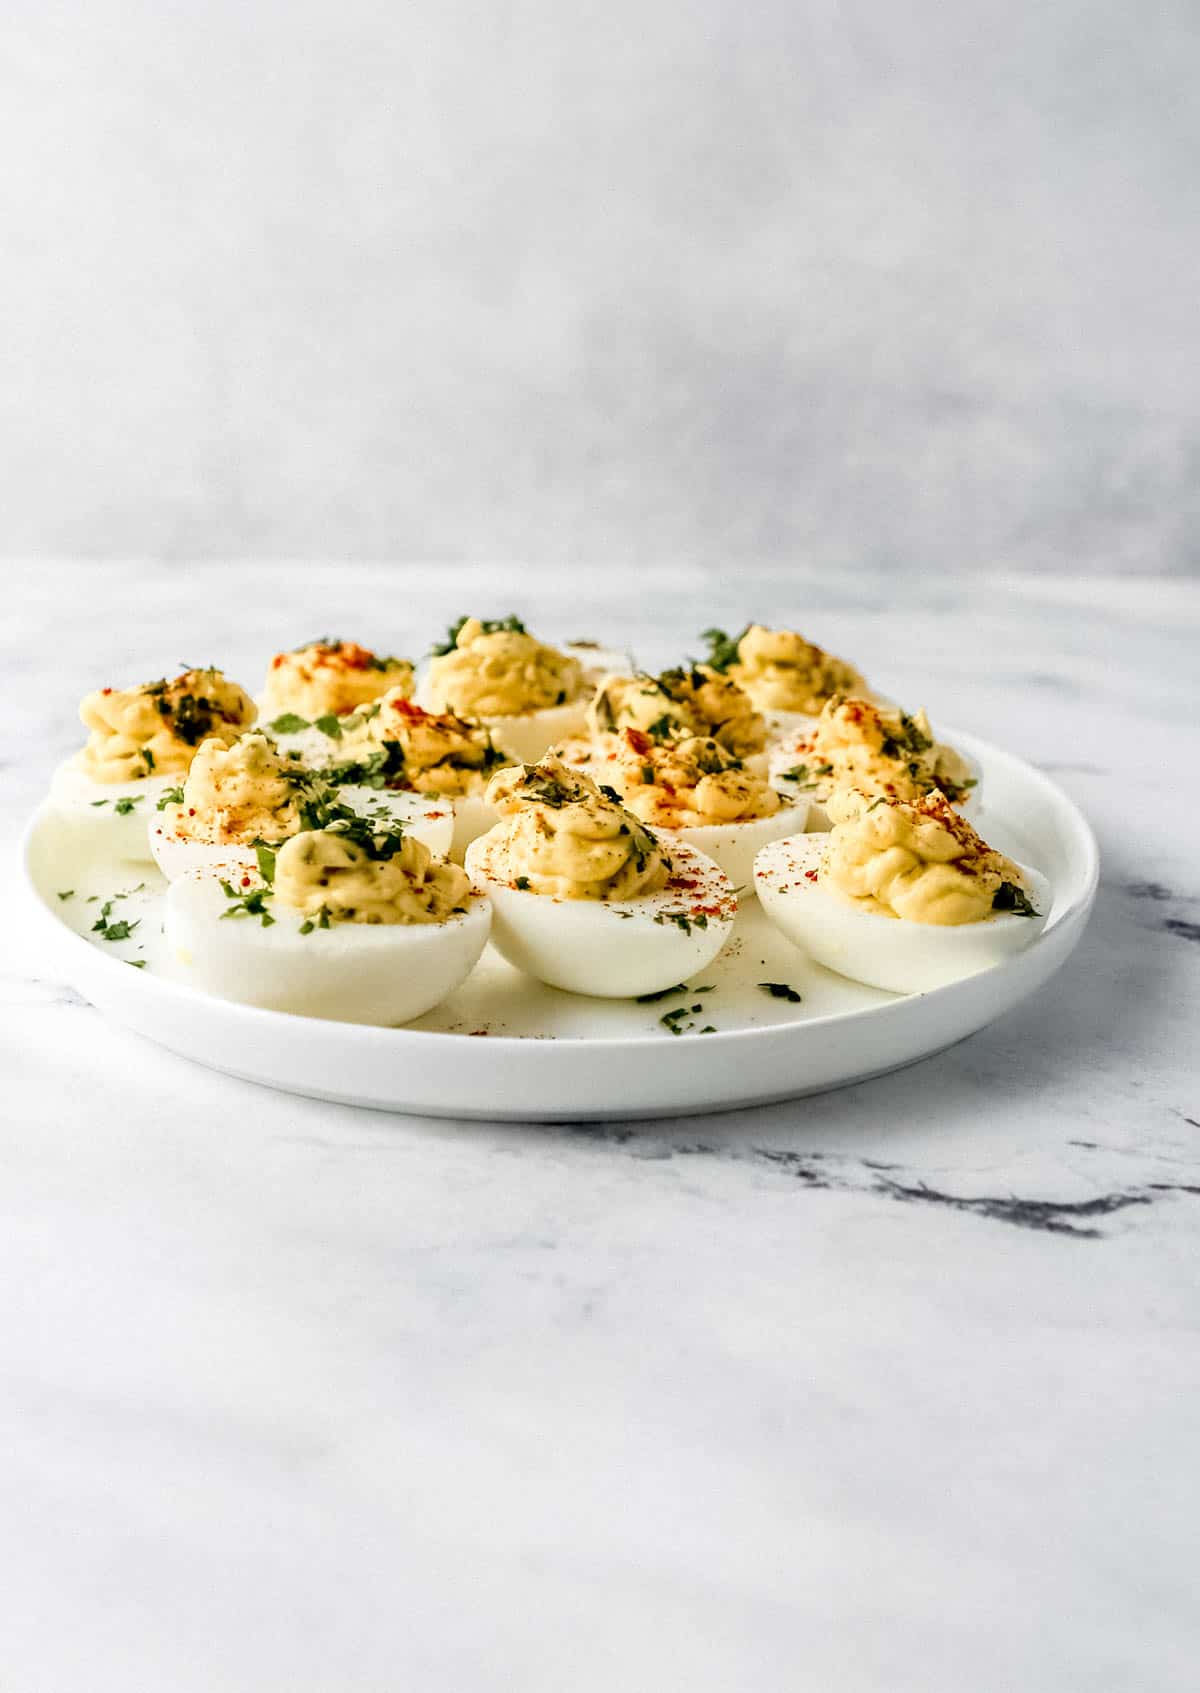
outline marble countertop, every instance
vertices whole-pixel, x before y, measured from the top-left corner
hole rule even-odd
[[[1193,717],[1200,593],[1181,580],[858,577],[832,585],[799,572],[682,574],[639,575],[540,574],[497,588],[491,571],[263,566],[178,569],[93,564],[21,570],[2,636],[7,725],[0,824],[10,845],[57,759],[78,743],[75,700],[100,670],[132,678],[211,658],[250,681],[274,646],[334,630],[405,650],[462,609],[523,610],[562,635],[594,635],[666,660],[705,623],[786,618],[853,659],[890,694],[1029,756],[1073,794],[1098,830],[1105,869],[1096,915],[1077,955],[1043,994],[957,1048],[893,1076],[802,1102],[699,1119],[588,1127],[504,1126],[379,1115],[259,1090],[193,1066],[108,1025],[21,946],[1,959],[0,1232],[1,1684],[15,1693],[311,1693],[409,1690],[828,1689],[902,1693],[1186,1689],[1195,1686],[1200,1223],[1200,919]]]

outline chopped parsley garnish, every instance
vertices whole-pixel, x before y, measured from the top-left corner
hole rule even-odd
[[[330,928],[330,913],[323,907],[319,912],[315,921],[311,919],[307,919],[301,924],[298,932],[302,935],[309,935],[317,928],[326,929]]]
[[[689,688],[694,692],[699,692],[708,680],[693,662],[686,666],[675,666],[663,671],[657,679],[649,678],[654,685],[653,691],[661,692],[674,701],[684,701]]]
[[[677,727],[669,712],[664,712],[648,726],[645,732],[653,739],[657,741],[662,741],[670,738]]]
[[[724,672],[739,659],[738,649],[740,641],[750,628],[748,623],[738,635],[731,637],[719,628],[709,628],[703,632],[702,639],[708,644],[709,650],[707,662],[711,669]]]
[[[74,897],[75,889],[68,889],[66,890],[61,890],[57,892],[57,897],[61,902]]]
[[[1012,881],[1003,880],[993,899],[993,911],[1006,912],[1025,917],[1033,917],[1039,914],[1030,897],[1022,887]]]
[[[613,731],[616,726],[616,718],[607,689],[602,689],[597,692],[593,702],[592,709],[598,728],[603,731]]]
[[[128,897],[120,894],[105,902],[101,907],[100,915],[92,927],[92,932],[98,932],[105,941],[114,942],[128,938],[139,925],[140,920],[129,921],[122,919],[114,923],[109,921],[115,899]]]
[[[908,714],[901,712],[901,728],[897,734],[886,733],[881,748],[884,758],[901,759],[907,754],[921,754],[929,750],[933,744],[932,740],[922,731]]]
[[[531,885],[530,878],[526,875],[520,875],[515,878],[514,886],[521,891],[528,891]]]
[[[173,718],[173,728],[177,736],[189,745],[196,745],[208,735],[218,714],[214,701],[185,691],[178,699],[173,708],[164,700],[159,700],[159,709],[162,716]]]
[[[255,846],[255,850],[258,869],[265,883],[272,885],[274,880],[276,853],[273,849],[264,843],[258,842]]]
[[[138,960],[126,960],[125,962],[131,967],[138,969],[144,969],[146,966],[146,959],[140,959]]]
[[[783,999],[790,1003],[802,1003],[802,995],[788,984],[776,982],[762,982],[757,985],[774,998]]]
[[[164,792],[157,802],[156,808],[159,812],[174,804],[183,804],[184,792],[183,786],[179,785]]]
[[[240,896],[229,882],[221,881],[221,887],[226,896],[233,903],[221,914],[221,918],[258,917],[263,927],[271,926],[275,921],[268,909],[266,902],[271,896],[269,890],[261,888],[253,889]]]
[[[132,812],[143,796],[139,795],[130,796],[126,795],[117,799],[114,803],[114,810],[117,815],[126,815]]]
[[[285,712],[273,720],[268,726],[272,732],[282,734],[290,734],[297,733],[311,726],[309,720],[305,719],[294,712]]]
[[[523,622],[513,614],[503,619],[480,619],[483,634],[506,633],[526,634],[527,630]],[[431,656],[445,656],[455,649],[459,633],[470,618],[464,615],[455,620],[449,627],[445,641],[434,645],[431,649]]]
[[[315,787],[306,784],[299,772],[296,779],[303,792],[299,807],[301,831],[326,831],[344,836],[370,858],[377,861],[390,860],[400,851],[405,837],[403,824],[382,810],[374,817],[363,816],[338,800],[334,791],[321,784]]]
[[[695,1025],[684,1020],[702,1011],[703,1007],[700,1002],[676,1007],[662,1015],[659,1020],[672,1035],[679,1036],[691,1032],[706,1034],[716,1032],[715,1026],[708,1024],[696,1031]],[[682,986],[674,989],[664,990],[669,993],[705,990],[690,990]],[[661,996],[650,995],[641,997],[645,999],[653,999]]]
[[[826,763],[811,766],[801,763],[784,772],[779,773],[778,779],[809,787],[816,785],[814,779],[832,774],[833,770],[832,764]]]
[[[403,751],[400,743],[388,741],[383,747],[356,760],[327,767],[321,774],[332,786],[353,785],[381,789],[404,773]]]
[[[636,996],[636,1003],[654,1003],[678,994],[690,991],[685,984],[677,984],[677,985],[653,992]]]
[[[536,765],[525,765],[519,791],[520,796],[556,809],[580,802],[587,798],[590,790],[585,787],[583,781],[566,782],[547,774]],[[621,803],[619,797],[613,793],[614,803]]]
[[[314,720],[312,726],[324,735],[333,739],[340,739],[343,732],[343,726],[339,717],[333,713],[327,713]]]
[[[155,767],[155,761],[153,753],[148,746],[143,746],[139,751],[139,755],[146,765],[147,774],[153,773]]]
[[[690,933],[693,927],[703,930],[707,928],[709,922],[705,913],[698,913],[690,916],[683,912],[658,912],[653,920],[657,925],[673,924],[679,928],[685,935]]]

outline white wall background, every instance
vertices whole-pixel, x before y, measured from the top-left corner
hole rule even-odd
[[[907,569],[1196,570],[1199,534],[1200,3],[1190,0],[474,0],[89,0],[0,0],[0,553],[558,561],[869,563]]]

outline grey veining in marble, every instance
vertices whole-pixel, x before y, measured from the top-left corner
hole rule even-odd
[[[1027,755],[1072,793],[1096,825],[1105,864],[1100,902],[1081,949],[1048,991],[956,1049],[893,1076],[808,1101],[704,1119],[576,1128],[460,1124],[378,1115],[270,1093],[186,1064],[103,1022],[20,949],[0,958],[0,1335],[0,1681],[16,1693],[382,1693],[386,1690],[837,1689],[839,1693],[1184,1693],[1195,1685],[1200,1101],[1196,1064],[1200,931],[1193,697],[1200,595],[1186,582],[1007,578],[987,584],[750,575],[696,595],[686,579],[533,575],[510,594],[496,572],[212,566],[205,575],[116,565],[30,572],[4,630],[3,832],[10,840],[55,760],[76,744],[75,698],[98,672],[131,678],[211,656],[251,683],[270,649],[327,628],[412,649],[458,610],[541,609],[547,627],[620,642],[641,625],[647,659],[670,657],[707,621],[789,616],[898,696]]]
[[[1200,16],[1194,0],[954,0],[617,1],[585,8],[550,0],[291,0],[215,0],[157,7],[142,0],[7,0],[0,63],[0,466],[0,554],[337,556],[749,562],[800,556],[837,571],[874,563],[898,570],[1195,570],[1200,529],[1195,342]]]

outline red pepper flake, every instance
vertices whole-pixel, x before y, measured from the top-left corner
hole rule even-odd
[[[196,816],[196,809],[189,807],[188,810],[188,816]]]
[[[469,1031],[469,1035],[473,1037],[485,1037],[489,1035],[490,1031],[485,1028],[480,1028],[475,1030]]]
[[[241,886],[247,887],[251,885],[251,879],[249,875],[244,875],[241,882]]]
[[[818,879],[818,870],[810,868],[803,873],[806,879],[815,883]]]
[[[400,698],[389,702],[390,708],[396,715],[405,718],[414,723],[435,720],[435,714],[428,712],[411,700],[406,698]]]
[[[281,653],[276,655],[272,660],[272,668],[279,668],[285,663],[287,655]]]
[[[638,729],[628,727],[623,732],[627,745],[640,755],[644,755],[651,751],[654,743],[648,735]]]
[[[354,642],[317,643],[315,663],[330,666],[337,664],[346,669],[363,670],[372,667],[375,655],[369,650]]]
[[[101,691],[103,695],[109,695],[114,691],[110,685],[109,687],[104,687]]]

